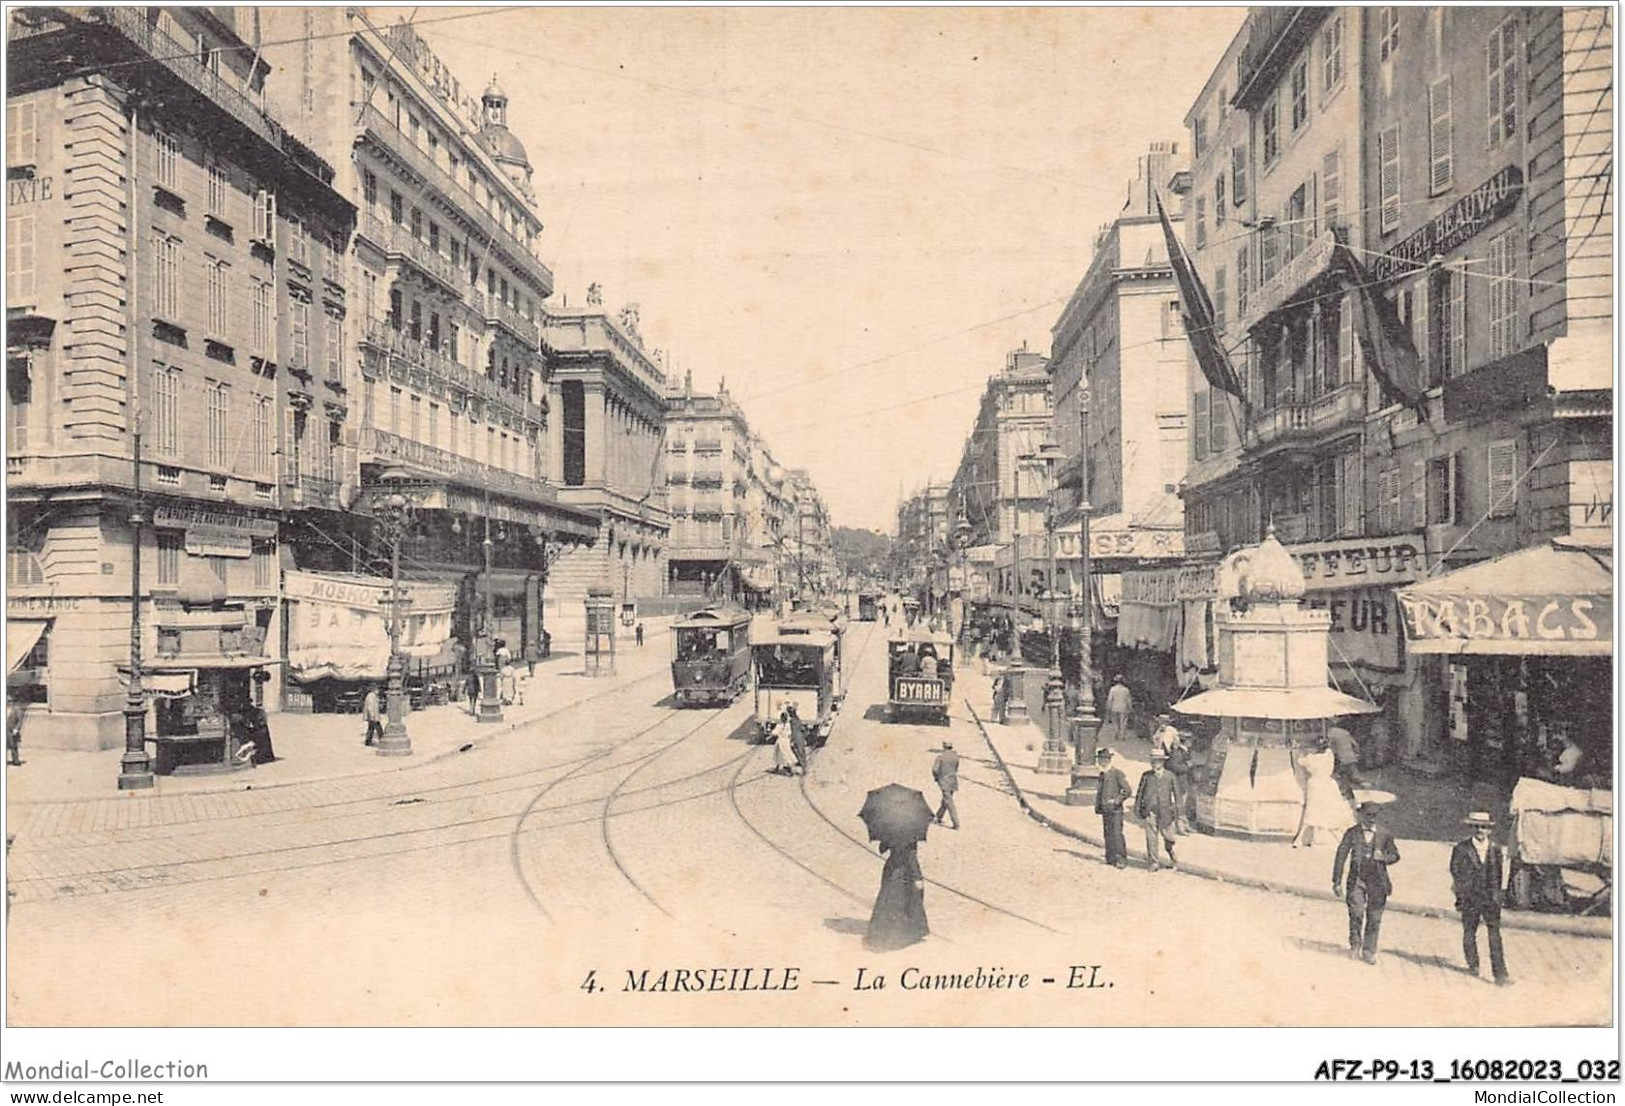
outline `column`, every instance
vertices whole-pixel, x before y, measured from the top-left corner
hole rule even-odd
[[[606,397],[603,382],[589,381],[584,385],[585,463],[585,479],[587,483],[604,482],[606,474],[606,463],[605,438],[607,425]]]

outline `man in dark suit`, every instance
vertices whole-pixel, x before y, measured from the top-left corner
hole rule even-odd
[[[951,828],[957,830],[960,826],[954,799],[958,784],[957,775],[960,759],[951,742],[945,740],[942,744],[942,752],[937,756],[932,769],[933,777],[939,787],[942,797],[941,803],[935,815],[935,822],[940,825],[946,816],[951,819]]]
[[[1131,793],[1123,770],[1110,765],[1115,752],[1109,747],[1100,747],[1095,755],[1100,774],[1094,809],[1102,819],[1106,863],[1118,869],[1127,868],[1127,854],[1123,831],[1123,806]]]
[[[1139,782],[1135,809],[1145,828],[1148,865],[1153,872],[1161,871],[1160,847],[1166,847],[1169,868],[1177,867],[1175,847],[1178,813],[1178,805],[1173,774],[1167,770],[1167,753],[1154,750],[1151,754],[1151,768],[1143,774]]]
[[[1376,823],[1381,804],[1367,801],[1359,806],[1359,823],[1346,831],[1338,847],[1334,860],[1333,884],[1334,893],[1344,898],[1348,911],[1350,956],[1360,956],[1368,964],[1375,964],[1383,911],[1392,888],[1388,867],[1400,860],[1393,834]],[[1345,864],[1348,872],[1346,886],[1344,882]]]
[[[1478,929],[1481,920],[1486,928],[1493,976],[1496,984],[1506,986],[1512,983],[1506,969],[1500,927],[1505,867],[1504,850],[1492,840],[1494,821],[1487,812],[1473,812],[1463,823],[1472,829],[1472,835],[1454,845],[1449,862],[1456,907],[1461,914],[1463,930],[1463,950],[1468,972],[1476,976],[1479,972]]]

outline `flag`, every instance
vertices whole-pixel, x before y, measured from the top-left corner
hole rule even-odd
[[[1202,372],[1212,387],[1228,392],[1245,401],[1245,389],[1223,346],[1215,324],[1215,314],[1210,298],[1197,273],[1193,263],[1171,226],[1159,194],[1157,198],[1157,210],[1166,241],[1168,258],[1176,280],[1186,332]]]
[[[1353,309],[1354,330],[1362,349],[1366,364],[1389,399],[1416,408],[1425,415],[1423,396],[1424,371],[1409,328],[1400,319],[1395,305],[1389,301],[1345,243],[1339,242],[1337,266],[1347,298]]]

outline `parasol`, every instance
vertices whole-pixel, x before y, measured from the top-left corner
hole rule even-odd
[[[921,791],[893,783],[869,792],[859,815],[865,823],[871,839],[890,847],[913,844],[925,839],[934,814]]]

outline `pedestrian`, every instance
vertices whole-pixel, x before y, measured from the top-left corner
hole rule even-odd
[[[1380,804],[1368,801],[1358,807],[1359,823],[1345,832],[1334,859],[1333,883],[1334,893],[1345,899],[1348,915],[1350,957],[1359,957],[1369,964],[1375,964],[1382,917],[1392,886],[1388,868],[1401,859],[1393,835],[1378,823]],[[1348,868],[1346,885],[1344,881],[1345,864]]]
[[[1292,847],[1311,847],[1322,833],[1329,839],[1346,831],[1354,822],[1352,811],[1333,775],[1335,763],[1334,755],[1326,742],[1322,740],[1315,749],[1297,757],[1298,764],[1305,774],[1304,804],[1297,833],[1292,842]]]
[[[954,800],[958,785],[958,771],[960,759],[951,741],[944,740],[942,748],[933,765],[932,774],[941,792],[942,799],[935,816],[935,824],[942,825],[945,816],[951,819],[950,827],[958,831],[960,824]]]
[[[635,645],[640,648],[644,645],[644,627],[642,623],[638,622],[635,628]]]
[[[25,709],[20,699],[13,695],[7,704],[6,737],[8,764],[19,767],[22,763],[20,757],[20,748]]]
[[[995,674],[992,687],[993,720],[997,723],[1002,725],[1007,723],[1009,688],[1008,678],[1004,671],[1000,670]]]
[[[1359,782],[1357,775],[1360,753],[1358,744],[1348,730],[1340,726],[1331,726],[1327,732],[1327,740],[1334,757],[1333,776],[1346,800],[1352,804],[1354,800],[1354,791]]]
[[[478,672],[471,668],[466,677],[465,688],[471,714],[477,716],[479,700],[481,695],[481,681]]]
[[[497,669],[501,672],[511,661],[512,654],[505,639],[496,639],[495,660]]]
[[[1123,806],[1131,793],[1123,770],[1111,765],[1115,750],[1109,747],[1100,747],[1095,754],[1100,776],[1094,810],[1101,815],[1105,850],[1105,863],[1120,869],[1127,867],[1127,852],[1123,829]]]
[[[1167,749],[1167,767],[1173,777],[1176,809],[1176,829],[1181,834],[1192,833],[1189,817],[1190,795],[1190,778],[1192,767],[1191,749],[1184,733],[1175,729],[1173,739]]]
[[[792,702],[785,705],[785,715],[781,724],[789,729],[794,753],[797,761],[801,767],[801,773],[805,776],[810,766],[810,749],[806,734],[806,726],[800,718],[796,704]]]
[[[1468,973],[1477,976],[1479,972],[1478,930],[1481,920],[1486,930],[1493,978],[1497,985],[1506,986],[1512,983],[1507,971],[1500,929],[1502,898],[1506,867],[1504,849],[1492,840],[1494,821],[1488,812],[1473,812],[1463,821],[1471,830],[1471,835],[1455,844],[1449,861],[1456,908],[1461,914],[1463,951]]]
[[[879,892],[873,908],[865,940],[865,946],[874,951],[888,951],[902,948],[915,943],[927,936],[929,931],[923,900],[924,882],[917,855],[917,842],[880,844],[880,853],[886,858]]]
[[[1167,768],[1167,755],[1153,750],[1151,757],[1151,768],[1143,774],[1138,784],[1135,812],[1144,825],[1148,866],[1153,873],[1161,870],[1161,849],[1166,848],[1169,868],[1176,868],[1175,837],[1177,813],[1174,791],[1174,778]]]
[[[515,669],[510,659],[508,663],[503,664],[500,670],[500,699],[505,706],[513,705],[517,697],[517,678]]]
[[[777,774],[792,776],[797,773],[799,763],[792,740],[792,729],[788,720],[788,712],[782,715],[774,734],[774,747],[775,761],[773,771]]]
[[[1150,738],[1152,756],[1161,752],[1166,756],[1174,744],[1180,741],[1179,731],[1173,722],[1173,716],[1169,711],[1158,712],[1156,719],[1156,726]]]
[[[383,730],[378,691],[376,685],[369,685],[363,701],[362,711],[365,724],[364,746],[373,746],[376,740],[381,740]]]
[[[1129,735],[1130,716],[1133,708],[1133,695],[1122,674],[1114,676],[1114,681],[1106,696],[1106,705],[1109,723],[1114,731],[1115,739],[1121,741]]]

